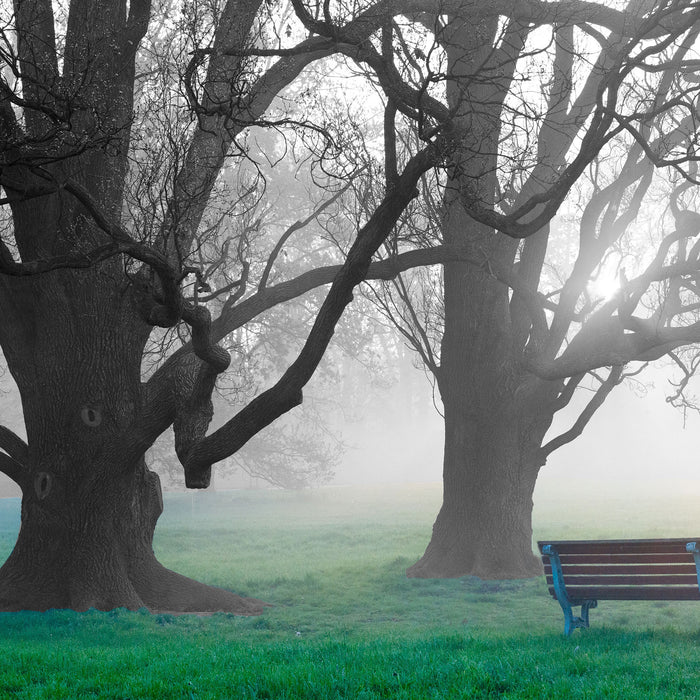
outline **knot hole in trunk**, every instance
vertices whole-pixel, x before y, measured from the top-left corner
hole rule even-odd
[[[34,482],[34,489],[39,500],[44,500],[48,495],[51,489],[52,483],[52,478],[50,474],[46,472],[38,472],[35,477]]]
[[[81,418],[84,423],[85,424],[90,427],[98,427],[101,423],[102,418],[101,413],[98,409],[90,407],[84,407],[81,411]]]

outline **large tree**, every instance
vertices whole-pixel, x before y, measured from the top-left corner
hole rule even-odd
[[[0,103],[0,184],[12,218],[0,241],[0,344],[22,398],[27,441],[0,427],[0,466],[23,490],[22,525],[16,546],[0,571],[0,609],[148,607],[152,609],[260,612],[262,604],[182,577],[158,564],[150,545],[162,504],[159,480],[146,466],[143,454],[170,425],[187,486],[200,489],[209,483],[212,464],[233,454],[257,432],[302,401],[302,389],[316,369],[357,283],[368,277],[390,277],[406,267],[465,255],[462,244],[397,254],[384,263],[370,260],[415,198],[421,175],[440,165],[471,215],[513,236],[533,235],[553,216],[570,187],[609,139],[616,120],[609,113],[616,80],[624,78],[639,41],[683,34],[696,11],[637,18],[629,28],[627,15],[586,2],[557,3],[558,21],[607,23],[621,35],[634,37],[603,69],[607,77],[569,163],[557,165],[555,179],[539,178],[507,214],[496,211],[482,190],[463,186],[490,155],[494,135],[478,121],[485,115],[491,128],[504,77],[468,63],[468,56],[481,56],[485,46],[471,47],[464,18],[493,29],[513,3],[412,1],[398,8],[385,0],[359,8],[326,2],[314,8],[293,0],[296,22],[286,8],[257,0],[152,4],[150,0],[70,1],[18,0],[2,15]],[[363,67],[387,97],[384,155],[387,187],[363,219],[341,265],[314,268],[277,284],[269,280],[281,247],[274,246],[253,287],[249,227],[243,227],[235,256],[229,240],[212,241],[211,234],[244,215],[225,202],[236,191],[228,181],[249,155],[245,139],[251,128],[292,129],[317,149],[320,169],[342,174],[343,159],[327,126],[275,99],[312,63],[339,52]],[[217,343],[268,308],[318,286],[331,284],[301,350],[274,384],[210,434],[211,396],[217,377],[229,367],[230,355]],[[395,29],[398,12],[450,41],[444,52],[454,76],[438,74],[430,64],[417,83],[407,73],[420,55]],[[523,25],[551,22],[552,4],[532,1],[517,4],[502,49],[508,57]],[[397,148],[392,125],[397,113],[419,125],[419,146],[406,151]],[[165,344],[167,358],[147,367],[154,343],[167,337],[173,328],[180,347]],[[482,288],[455,278],[455,294],[493,295],[493,283],[484,278]],[[472,431],[469,412],[450,424],[455,435]],[[211,288],[224,259],[227,267],[221,288]],[[476,120],[467,114],[477,98],[484,106]],[[498,247],[485,231],[477,243]],[[484,75],[472,94],[472,75]],[[512,56],[497,69],[507,72]]]
[[[0,609],[149,607],[153,609],[260,611],[262,604],[189,580],[159,565],[150,545],[162,504],[159,480],[145,465],[144,453],[171,424],[189,488],[206,487],[212,464],[237,451],[251,436],[302,400],[301,391],[318,364],[356,284],[367,274],[370,258],[414,195],[419,175],[439,160],[438,148],[430,143],[406,164],[394,188],[363,225],[343,265],[309,271],[306,276],[273,285],[267,267],[255,291],[244,296],[249,270],[245,256],[212,325],[204,269],[196,263],[217,210],[211,206],[231,155],[244,155],[239,138],[250,125],[320,129],[279,115],[263,118],[276,95],[313,60],[331,53],[330,43],[307,39],[300,50],[267,66],[245,54],[254,41],[264,41],[267,6],[261,0],[229,1],[220,8],[203,2],[157,7],[148,0],[74,0],[65,6],[45,0],[17,0],[2,16],[3,77],[0,89],[1,184],[13,219],[0,244],[0,343],[21,395],[28,441],[0,427],[0,466],[23,490],[22,525],[16,546],[0,571]],[[211,393],[217,376],[229,367],[229,355],[215,342],[265,309],[319,285],[333,283],[300,354],[275,384],[211,434],[205,435],[212,416]],[[186,343],[144,379],[144,354],[154,331],[178,327]],[[176,79],[165,100],[157,101],[157,85],[171,80]],[[185,64],[167,59],[175,46]]]
[[[455,147],[454,166],[426,207],[426,218],[441,219],[431,240],[470,250],[471,259],[445,263],[441,277],[423,272],[393,284],[393,297],[379,295],[384,310],[392,316],[435,377],[444,408],[445,435],[443,504],[424,555],[407,573],[419,577],[523,577],[541,572],[532,550],[532,498],[538,472],[554,449],[576,438],[632,362],[653,360],[700,337],[694,313],[696,306],[697,247],[688,241],[700,231],[690,198],[684,206],[682,193],[694,184],[698,133],[696,80],[698,8],[693,2],[629,3],[621,14],[577,15],[569,3],[543,4],[528,17],[520,3],[499,7],[499,16],[453,12],[433,41],[446,52],[447,102],[464,135]],[[564,236],[543,213],[548,205],[543,197],[524,220],[513,216],[534,193],[561,188],[562,174],[591,149],[599,154],[578,187],[578,207],[566,205],[573,222]],[[625,237],[653,214],[644,205],[657,168],[676,184],[656,184],[652,200],[668,203],[667,217],[653,213],[655,227],[667,236],[640,235],[644,252],[625,261]],[[587,376],[594,377],[594,395],[569,431],[543,444],[556,412],[568,405],[577,387],[585,385]],[[612,298],[597,297],[590,281],[611,273],[620,288]]]

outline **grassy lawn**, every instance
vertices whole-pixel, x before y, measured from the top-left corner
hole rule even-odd
[[[543,579],[497,582],[474,579],[408,580],[403,571],[423,552],[441,496],[438,485],[388,487],[380,491],[361,488],[330,488],[305,493],[241,492],[170,495],[157,532],[156,551],[163,562],[183,573],[266,600],[273,605],[261,618],[240,618],[223,614],[206,617],[157,615],[119,610],[108,613],[59,611],[0,615],[0,698],[576,698],[700,698],[700,604],[603,602],[591,612],[592,628],[563,638],[563,617],[557,603],[547,595]],[[687,485],[680,489],[624,490],[593,498],[577,492],[567,505],[555,488],[536,496],[535,537],[664,536],[700,535],[697,486]],[[0,556],[9,553],[17,526],[17,501],[0,501]]]

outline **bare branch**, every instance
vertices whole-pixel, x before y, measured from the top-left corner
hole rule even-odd
[[[634,332],[628,332],[618,316],[606,317],[602,316],[594,322],[588,321],[561,356],[551,362],[536,357],[526,363],[527,369],[538,377],[550,380],[561,379],[597,368],[616,365],[623,365],[633,361],[652,361],[683,345],[700,342],[700,322],[681,327],[666,328],[657,326],[642,319],[634,319],[630,326]]]
[[[14,481],[23,489],[28,485],[28,474],[23,465],[22,465],[11,457],[0,452],[0,471]]]
[[[580,373],[573,376],[568,379],[559,395],[553,408],[553,413],[555,413],[566,407],[570,402],[574,395],[576,390],[586,375],[585,373]]]
[[[684,398],[684,393],[690,381],[695,375],[697,370],[700,365],[700,356],[695,356],[689,368],[675,352],[669,352],[668,355],[682,371],[683,377],[677,382],[668,382],[677,389],[674,394],[666,397],[666,401],[672,405],[677,407],[681,401],[683,406],[688,403]]]
[[[0,449],[4,450],[8,455],[21,465],[27,465],[29,455],[27,444],[18,436],[12,431],[0,424]]]
[[[402,272],[415,267],[442,264],[449,262],[468,262],[489,272],[500,281],[519,292],[527,300],[528,308],[536,318],[535,323],[547,325],[543,309],[549,305],[542,296],[522,287],[518,279],[512,272],[490,260],[478,246],[463,246],[443,245],[430,248],[413,250],[370,264],[365,279],[370,280],[391,280]],[[213,336],[217,341],[273,306],[297,297],[317,287],[332,283],[341,268],[340,264],[315,269],[304,273],[293,279],[270,287],[249,297],[227,311],[213,322]],[[186,345],[181,351],[187,351]]]
[[[305,219],[297,221],[288,227],[277,242],[269,256],[267,261],[258,286],[258,291],[262,291],[266,286],[273,266],[278,256],[288,239],[296,232],[304,228],[319,217],[321,213],[337,201],[351,186],[352,182],[350,181],[331,197],[324,201],[313,210]],[[361,171],[360,169],[353,177],[357,176]]]
[[[570,429],[550,441],[541,448],[539,453],[543,464],[545,463],[549,455],[562,446],[571,442],[581,435],[584,429],[600,406],[602,405],[609,394],[619,382],[623,368],[622,366],[616,366],[611,368],[608,376],[597,389],[593,397],[588,403]]]
[[[544,0],[525,0],[515,3],[511,0],[492,0],[487,3],[480,0],[402,0],[401,4],[392,0],[380,0],[365,11],[349,26],[340,27],[315,20],[300,0],[294,0],[294,6],[309,31],[322,35],[335,33],[344,40],[358,41],[366,36],[367,26],[374,30],[389,16],[400,15],[421,18],[427,15],[430,19],[440,15],[473,18],[475,22],[484,18],[498,16],[506,17],[536,26],[547,24],[590,24],[607,28],[622,36],[629,36],[637,33],[645,18],[639,13],[618,10],[599,3],[582,0],[564,0],[555,3]],[[669,19],[664,27],[649,25],[645,36],[652,37],[669,30],[679,20],[674,16]]]
[[[407,328],[402,328],[400,324],[396,324],[402,334],[419,355],[426,366],[436,379],[439,379],[439,373],[440,371],[439,362],[433,351],[430,341],[425,329],[421,323],[412,304],[407,290],[400,275],[396,279],[394,283],[398,293],[411,319],[406,321]]]

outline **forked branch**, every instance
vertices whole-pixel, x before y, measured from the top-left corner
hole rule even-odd
[[[573,441],[582,434],[583,431],[595,413],[602,405],[609,394],[621,380],[623,368],[622,366],[616,366],[611,368],[607,378],[600,385],[592,398],[588,403],[570,429],[556,437],[543,446],[540,450],[541,463],[544,464],[550,454],[564,445]]]
[[[296,232],[303,229],[320,216],[324,211],[338,200],[352,185],[352,181],[349,181],[339,190],[320,204],[303,220],[298,220],[287,228],[277,242],[269,256],[259,282],[258,287],[258,291],[262,291],[266,288],[269,277],[276,260],[288,239]],[[362,169],[353,176],[356,177]]]

